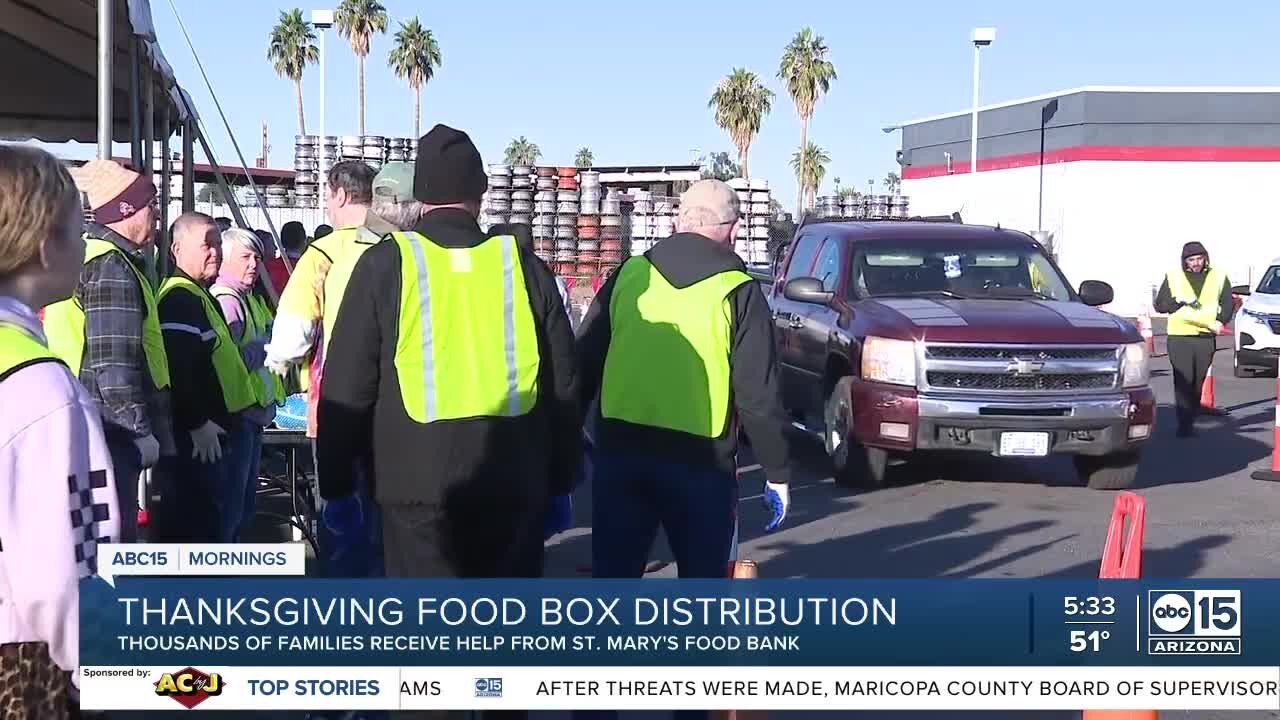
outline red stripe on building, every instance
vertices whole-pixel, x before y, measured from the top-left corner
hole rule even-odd
[[[1043,156],[1045,164],[1081,161],[1211,162],[1280,162],[1280,147],[1202,146],[1124,146],[1095,145],[1072,147],[1046,151]],[[1039,151],[991,158],[979,158],[978,172],[1039,166],[1041,156]],[[970,165],[967,160],[953,161],[950,168],[943,164],[903,168],[902,179],[919,179],[969,173]]]

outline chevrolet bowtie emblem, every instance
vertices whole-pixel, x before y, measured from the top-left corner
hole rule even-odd
[[[1045,365],[1044,361],[1033,360],[1015,359],[1008,364],[1007,372],[1015,375],[1031,375],[1041,373]]]

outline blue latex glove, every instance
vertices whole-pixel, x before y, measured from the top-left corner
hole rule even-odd
[[[566,494],[553,497],[548,511],[546,527],[544,535],[544,542],[559,533],[568,530],[572,524],[572,495]]]
[[[789,485],[783,484],[766,482],[763,497],[766,508],[771,512],[771,519],[765,528],[765,532],[772,532],[778,529],[784,522],[790,506]]]
[[[349,496],[326,501],[322,513],[322,519],[327,529],[338,539],[348,542],[360,536],[364,525],[364,511],[359,495],[354,494]]]

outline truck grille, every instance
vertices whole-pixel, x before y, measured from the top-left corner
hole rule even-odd
[[[1120,348],[1114,345],[1070,346],[975,345],[946,343],[925,345],[923,355],[923,377],[926,390],[954,392],[986,392],[1032,394],[1049,394],[1079,392],[1103,392],[1116,389],[1119,383],[1121,356]]]

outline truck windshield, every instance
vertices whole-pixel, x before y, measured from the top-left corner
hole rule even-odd
[[[1280,266],[1273,266],[1268,269],[1258,285],[1256,292],[1260,294],[1280,294]]]
[[[1063,301],[1071,301],[1071,293],[1061,276],[1042,252],[1033,246],[1012,246],[948,248],[923,243],[917,244],[873,245],[860,250],[854,260],[854,288],[860,297],[872,297],[937,294],[952,297],[975,298],[1035,298]]]

